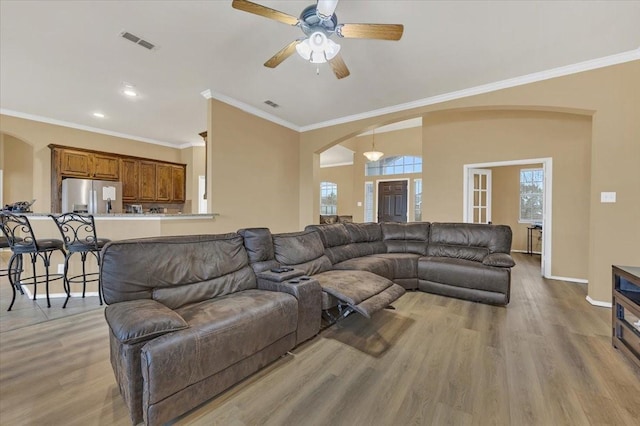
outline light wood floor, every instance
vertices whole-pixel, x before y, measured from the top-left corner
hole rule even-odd
[[[408,293],[395,304],[397,310],[385,310],[369,321],[355,314],[243,382],[174,422],[178,425],[535,425],[589,424],[638,425],[640,417],[640,371],[611,346],[610,309],[593,307],[585,301],[586,285],[544,280],[539,277],[539,257],[515,254],[518,265],[513,269],[512,300],[508,308],[494,307],[417,292]],[[109,362],[107,328],[101,308],[0,332],[0,423],[4,425],[129,425],[128,414],[117,390]],[[0,322],[11,321],[10,315],[2,315]]]

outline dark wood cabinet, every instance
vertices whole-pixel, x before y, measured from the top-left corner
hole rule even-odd
[[[612,343],[614,347],[618,349],[640,368],[640,267],[620,266],[612,266],[613,287],[612,308]]]
[[[121,161],[120,175],[122,184],[122,197],[124,202],[136,202],[139,198],[139,188],[140,184],[139,173],[139,160],[123,158]]]
[[[140,174],[139,197],[141,201],[156,201],[156,190],[157,186],[156,181],[156,162],[141,161],[139,162]]]
[[[185,202],[185,190],[186,174],[186,170],[185,166],[172,166],[171,169],[172,193],[171,199],[175,202]]]
[[[91,156],[92,164],[92,177],[96,179],[117,180],[120,178],[119,168],[120,159],[116,156],[111,156],[100,154],[94,154]]]
[[[59,165],[60,173],[66,176],[85,178],[89,178],[91,175],[91,161],[90,154],[88,153],[65,149],[59,152]]]
[[[125,203],[153,202],[172,203],[184,203],[186,198],[186,165],[143,158],[56,145],[49,145],[51,152],[51,212],[59,212],[61,207],[61,183],[63,178],[79,178],[118,181],[122,181],[122,198]]]
[[[157,201],[170,201],[172,194],[172,166],[163,164],[156,164],[156,197]]]

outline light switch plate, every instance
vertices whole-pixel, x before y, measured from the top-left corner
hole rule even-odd
[[[362,207],[362,202],[360,201],[358,201],[357,204],[358,207]]]
[[[601,192],[601,203],[615,203],[616,201],[616,192]]]

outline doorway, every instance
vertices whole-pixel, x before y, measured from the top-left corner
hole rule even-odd
[[[408,221],[407,215],[408,209],[408,180],[378,181],[378,199],[377,222],[400,222],[404,223]]]
[[[551,270],[552,232],[552,184],[553,180],[552,171],[552,158],[540,158],[484,163],[463,165],[463,221],[468,223],[474,221],[473,210],[469,207],[473,198],[473,190],[474,186],[472,183],[473,175],[476,169],[482,169],[506,166],[523,166],[535,164],[542,164],[544,179],[544,187],[543,215],[541,227],[544,231],[541,236],[541,273],[544,278],[552,278]]]

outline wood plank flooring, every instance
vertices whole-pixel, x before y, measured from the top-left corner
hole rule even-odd
[[[592,306],[585,300],[586,285],[544,280],[539,276],[539,257],[515,254],[518,265],[513,269],[512,300],[507,308],[484,305],[417,292],[408,293],[395,304],[396,310],[385,310],[369,320],[353,315],[231,389],[174,421],[175,425],[568,425],[640,425],[640,370],[611,346],[611,310]],[[17,328],[11,327],[11,313],[1,316],[0,339],[0,423],[6,425],[129,425],[128,413],[116,386],[109,361],[108,334],[101,308]]]

